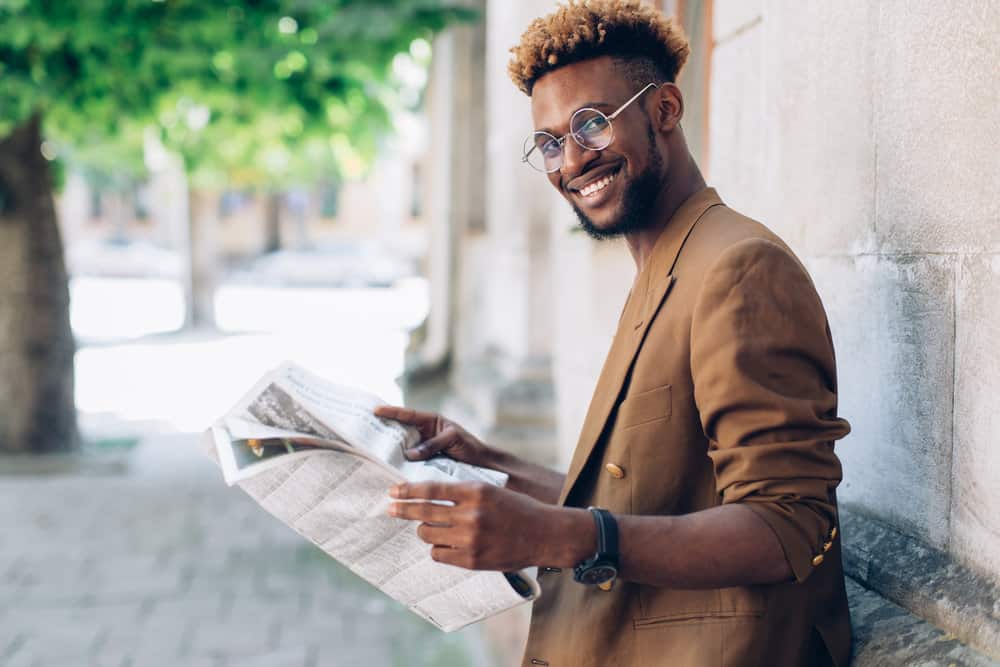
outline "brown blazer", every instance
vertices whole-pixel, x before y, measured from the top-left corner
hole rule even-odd
[[[850,657],[850,626],[837,528],[836,488],[843,474],[832,443],[849,432],[848,422],[838,418],[834,353],[824,309],[807,272],[784,243],[765,227],[727,208],[711,188],[686,200],[668,224],[629,297],[595,391],[559,502],[572,506],[601,506],[617,513],[676,516],[732,502],[745,503],[776,533],[796,579],[782,584],[703,590],[677,590],[620,581],[609,591],[574,583],[571,570],[540,572],[541,597],[535,604],[524,664],[569,667],[628,665],[698,667],[847,665]]]

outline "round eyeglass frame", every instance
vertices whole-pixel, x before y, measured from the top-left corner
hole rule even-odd
[[[610,146],[614,139],[614,127],[612,122],[631,104],[649,89],[658,87],[658,83],[649,83],[611,114],[605,114],[599,110],[591,107],[584,107],[575,111],[570,118],[570,133],[562,137],[558,137],[546,131],[536,131],[527,137],[524,143],[522,161],[537,171],[548,174],[560,170],[564,162],[564,145],[568,137],[572,136],[575,143],[585,150],[601,151]],[[610,130],[607,142],[600,146],[589,146],[578,137],[579,130],[573,130],[577,117],[584,112],[592,112],[605,119]],[[546,137],[556,141],[560,148],[560,158],[557,166],[550,169],[539,168],[530,162],[530,156],[532,152],[540,149],[536,139],[540,136]]]

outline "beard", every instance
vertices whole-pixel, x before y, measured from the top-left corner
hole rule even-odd
[[[656,148],[655,137],[652,126],[648,125],[647,131],[649,142],[648,159],[649,165],[645,171],[627,184],[622,197],[622,202],[618,216],[606,227],[597,227],[593,222],[575,203],[571,204],[581,227],[594,240],[608,240],[651,227],[655,223],[654,208],[657,197],[661,189],[661,175],[663,163],[662,157]]]

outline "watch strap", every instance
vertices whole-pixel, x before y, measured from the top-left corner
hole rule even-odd
[[[590,507],[589,509],[593,516],[597,527],[598,539],[598,549],[596,558],[601,559],[610,559],[617,562],[618,558],[618,532],[617,523],[610,511],[602,508]]]

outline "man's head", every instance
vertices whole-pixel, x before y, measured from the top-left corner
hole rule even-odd
[[[636,0],[572,0],[549,16],[534,21],[514,49],[508,72],[515,84],[532,99],[532,113],[536,130],[561,140],[561,149],[544,135],[537,135],[527,147],[544,145],[549,160],[546,167],[550,181],[572,205],[584,229],[596,238],[606,238],[644,229],[654,224],[657,201],[669,180],[671,151],[686,150],[677,125],[684,110],[681,95],[674,82],[690,51],[684,36],[671,20]],[[571,128],[571,118],[581,108],[592,108],[611,118],[610,143],[600,151],[589,146],[578,121]],[[616,116],[614,112],[650,83],[655,83]],[[592,114],[581,112],[577,119]]]

